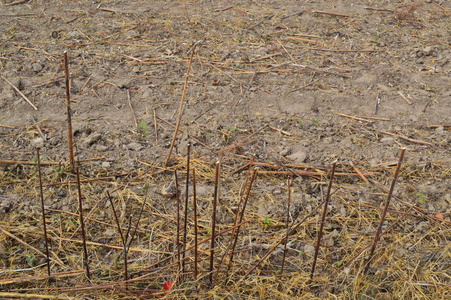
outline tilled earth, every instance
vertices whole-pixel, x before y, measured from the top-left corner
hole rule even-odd
[[[330,249],[322,251],[317,286],[297,288],[308,276],[313,254],[318,220],[312,220],[292,241],[287,256],[300,253],[286,271],[289,280],[270,284],[272,288],[257,292],[250,287],[239,293],[230,292],[230,297],[271,297],[278,289],[284,296],[332,297],[350,298],[357,294],[377,297],[447,298],[441,289],[450,283],[451,161],[451,22],[451,4],[447,1],[398,2],[394,1],[133,1],[8,1],[1,1],[0,14],[0,186],[1,229],[19,234],[19,222],[35,224],[39,217],[35,161],[38,146],[44,163],[44,181],[54,183],[75,180],[68,167],[67,119],[63,54],[67,50],[69,63],[72,121],[75,153],[83,178],[112,177],[103,184],[89,183],[89,194],[102,198],[109,187],[136,194],[136,200],[151,195],[153,208],[165,215],[174,209],[174,202],[163,198],[160,188],[172,182],[174,168],[184,172],[188,142],[194,167],[199,168],[199,196],[208,199],[212,193],[214,163],[221,158],[222,181],[219,221],[222,225],[232,223],[238,193],[246,172],[241,169],[254,155],[259,174],[249,205],[250,228],[264,230],[261,236],[250,237],[241,243],[264,256],[271,230],[282,236],[286,205],[286,175],[293,175],[292,221],[300,220],[322,202],[326,188],[328,171],[335,160],[339,168],[324,245]],[[329,275],[346,261],[355,262],[353,255],[373,238],[385,196],[402,147],[406,152],[395,194],[392,215],[385,225],[399,224],[378,249],[386,250],[372,272],[377,279],[362,279],[357,264],[345,267],[337,279]],[[49,209],[77,212],[75,187],[56,186],[45,189],[46,205]],[[3,251],[1,269],[10,270],[24,268],[31,264],[25,257],[12,259],[13,239],[5,234],[0,238]],[[169,164],[165,165],[181,106],[181,123]],[[206,199],[202,208],[206,225],[212,208]],[[104,234],[105,228],[93,227],[91,239]],[[29,244],[41,249],[38,238],[29,240],[22,236]],[[111,214],[100,215],[96,219],[106,218],[112,225]],[[95,204],[89,202],[86,209],[94,211]],[[295,265],[300,258],[305,266]]]

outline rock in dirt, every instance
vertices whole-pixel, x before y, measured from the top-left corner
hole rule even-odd
[[[112,238],[118,235],[117,230],[111,228],[107,228],[104,232],[104,236],[107,238]]]
[[[416,228],[419,232],[424,233],[428,231],[429,229],[429,222],[425,221],[424,222],[420,222],[420,223],[416,225]]]
[[[0,195],[0,215],[3,214],[9,213],[11,210],[13,206],[13,199],[16,197],[4,195]]]
[[[315,247],[313,245],[307,244],[304,247],[304,252],[308,255],[309,255],[313,256],[315,252]]]
[[[308,153],[308,149],[304,147],[298,147],[295,151],[295,152],[290,155],[287,156],[288,158],[292,160],[296,163],[304,163],[307,157]]]
[[[101,139],[101,134],[96,132],[93,133],[86,138],[84,142],[89,146],[93,145],[95,143]]]
[[[287,149],[283,149],[282,152],[281,150],[279,154],[282,156],[286,156],[291,153],[291,150],[289,148],[285,148]]]
[[[103,145],[97,145],[96,150],[100,152],[105,152],[108,148],[107,146]]]
[[[32,143],[33,147],[38,148],[42,148],[44,145],[44,139],[40,137],[38,138],[37,138],[33,140],[32,139],[31,145]]]
[[[140,144],[135,142],[133,142],[131,143],[126,146],[128,148],[126,149],[137,151],[141,150],[144,147]]]
[[[38,73],[39,72],[43,69],[43,67],[40,63],[36,62],[32,64],[32,68],[34,72]]]

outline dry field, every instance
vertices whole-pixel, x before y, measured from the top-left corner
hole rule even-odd
[[[0,299],[153,299],[450,299],[451,292],[451,3],[434,0],[412,2],[384,1],[271,0],[224,1],[190,0],[166,1],[2,0],[0,6]],[[68,136],[68,102],[72,129]],[[397,168],[403,148],[405,152],[398,173]],[[65,76],[65,51],[69,76]],[[391,198],[389,190],[398,176]]]

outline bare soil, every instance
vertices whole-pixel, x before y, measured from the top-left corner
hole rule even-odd
[[[0,2],[0,297],[13,298],[28,293],[47,297],[97,299],[118,298],[187,297],[285,299],[296,298],[385,299],[447,299],[450,295],[451,155],[451,4],[447,1],[280,1],[118,1],[5,1]],[[217,232],[232,227],[251,156],[259,172],[249,200],[234,259],[233,272],[227,284],[223,267],[214,290],[209,286],[209,242],[201,245],[200,279],[193,281],[192,273],[180,278],[176,263],[153,264],[176,253],[176,200],[164,197],[162,190],[170,184],[177,169],[181,186],[186,180],[187,144],[191,144],[191,169],[196,168],[199,209],[199,240],[210,236],[215,163],[220,160],[221,172]],[[70,172],[63,54],[66,50],[69,61],[72,121],[76,162],[80,169],[92,279],[83,274],[83,263],[75,175]],[[146,202],[129,254],[129,272],[136,281],[125,290],[121,242],[106,191],[110,191],[124,229],[137,222],[142,203]],[[367,275],[363,271],[401,149],[405,147],[406,152],[381,238]],[[51,246],[51,273],[70,272],[54,282],[37,279],[47,273],[36,163],[36,147],[40,148],[48,233]],[[323,202],[333,161],[338,165],[314,279],[309,281]],[[284,251],[280,247],[247,274],[286,235],[287,175],[292,176],[290,220],[298,228],[289,235],[284,272],[279,274]],[[230,232],[217,238],[215,266],[219,265],[228,246]],[[169,164],[165,166],[185,87],[180,126]],[[190,203],[187,246],[193,246],[192,207]],[[187,272],[193,272],[193,251],[187,253]],[[170,291],[163,290],[163,283],[169,279],[175,283]],[[139,271],[152,266],[143,280]],[[226,255],[221,265],[226,266],[230,257]],[[186,199],[183,185],[179,199]],[[192,186],[188,198],[192,203]]]

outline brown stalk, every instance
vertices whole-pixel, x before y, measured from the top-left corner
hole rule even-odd
[[[196,188],[196,184],[195,169],[193,169],[193,203],[194,223],[194,280],[197,280],[198,272],[198,237],[197,218],[197,201]]]
[[[351,166],[354,170],[361,178],[365,183],[370,183],[369,181],[363,174],[354,164],[351,160],[350,163]]]
[[[127,285],[128,277],[128,253],[130,249],[133,239],[136,234],[142,214],[146,202],[146,198],[142,204],[136,224],[133,232],[130,236],[129,234],[131,227],[132,216],[130,216],[129,221],[129,223],[127,233],[124,239],[124,279],[126,282],[126,290],[128,290],[128,283]],[[128,242],[128,247],[127,245]]]
[[[137,128],[138,128],[138,124],[137,120],[136,115],[132,106],[131,101],[130,91],[128,89],[127,92],[128,104],[134,120],[135,126]]]
[[[331,193],[331,189],[335,171],[336,167],[336,162],[333,163],[333,164],[328,186],[325,203],[324,202],[324,207],[321,219],[320,226],[318,234],[317,242],[316,246],[315,251],[312,268],[310,276],[310,279],[312,279],[314,274],[315,269],[318,255],[322,236],[324,224],[325,224],[325,219],[327,212],[327,207],[330,199]]]
[[[177,259],[180,263],[181,256],[180,247],[180,206],[179,189],[179,186],[177,172],[178,171],[174,170],[175,183],[176,187],[176,192],[175,190],[176,198],[176,207],[177,211],[176,218],[176,243],[177,255]]]
[[[127,260],[127,256],[126,241],[120,225],[119,219],[118,217],[111,197],[109,191],[107,191],[107,195],[109,199],[113,212],[114,218],[116,222],[118,230],[119,233],[122,241],[123,246],[124,260],[124,279],[127,280],[128,280]]]
[[[68,58],[66,50],[64,53],[64,58],[65,78],[66,100],[67,118],[68,140],[69,153],[70,167],[70,173],[74,173],[75,164],[74,161],[74,157],[72,131],[71,113],[70,104],[70,90],[69,77]]]
[[[154,126],[155,138],[155,143],[157,146],[158,142],[158,132],[157,121],[156,112],[156,108],[154,108],[153,111]]]
[[[187,90],[189,74],[191,67],[195,50],[197,43],[192,47],[191,54],[186,74],[181,98],[179,108],[178,116],[176,125],[173,136],[167,156],[164,165],[166,167],[170,159],[172,152],[176,139],[178,130],[180,126],[182,116],[184,100],[186,95],[186,90]]]
[[[311,11],[311,13],[321,14],[335,16],[339,17],[343,17],[348,18],[349,16],[347,15],[335,13],[320,11],[313,11],[315,10]],[[309,11],[304,11],[307,12]]]
[[[40,193],[41,207],[43,223],[44,235],[46,251],[46,260],[48,276],[51,276],[50,266],[49,249],[48,244],[47,229],[45,215],[44,199],[43,192],[42,180],[41,169],[41,164],[40,159],[39,148],[40,147],[36,148],[37,158],[37,164],[39,181]]]
[[[32,120],[34,124],[33,125],[35,126],[43,140],[47,139],[46,138],[39,125],[37,121],[33,115],[31,118],[31,122]]]
[[[237,206],[237,207],[234,219],[234,225],[238,224],[237,223],[241,205],[242,205],[243,199],[244,201],[243,195],[246,189],[249,178],[250,173],[254,162],[255,156],[256,155],[253,155],[250,162],[240,169],[243,169],[248,167],[248,170],[246,174],[245,180],[242,187],[240,191],[239,198],[240,200]],[[215,283],[216,281],[219,273],[224,259],[231,249],[235,231],[233,230],[231,233],[229,240],[229,245],[223,255],[219,264],[215,278]],[[230,268],[229,266],[226,274],[228,275],[228,272]]]
[[[38,110],[38,109],[24,94],[15,86],[8,80],[4,77],[2,75],[2,77],[16,92],[31,106],[34,110]]]
[[[218,161],[216,162],[215,179],[215,185],[214,189],[213,206],[212,218],[211,231],[211,237],[210,258],[209,278],[210,280],[211,288],[214,288],[213,276],[214,262],[214,256],[215,238],[216,238],[215,234],[216,216],[216,212],[218,199],[219,177],[219,172],[220,162]]]
[[[383,131],[380,131],[381,133],[392,136],[400,138],[411,142],[420,144],[432,146],[434,144],[427,142],[423,141],[409,138],[404,136],[392,133]]]
[[[344,114],[336,112],[334,113],[340,116],[352,119],[359,121],[368,123],[372,123],[374,121],[372,121],[362,118],[357,117]]]
[[[282,262],[280,273],[280,275],[282,275],[284,270],[284,266],[286,257],[287,248],[289,233],[289,221],[290,215],[291,195],[291,188],[290,183],[291,185],[291,180],[290,176],[288,176],[287,183],[288,196],[287,205],[287,209],[286,224],[287,232],[284,243],[284,248]]]
[[[383,224],[385,220],[386,215],[394,189],[399,173],[402,161],[406,148],[402,148],[400,154],[395,172],[393,179],[382,214],[379,225],[376,232],[372,245],[369,256],[367,260],[365,269],[364,270],[364,275],[368,272],[373,255],[382,231]]]
[[[78,194],[79,212],[79,216],[81,228],[83,245],[84,256],[84,260],[86,271],[87,276],[90,280],[90,276],[89,263],[87,249],[86,242],[86,238],[84,222],[83,214],[82,199],[81,189],[80,182],[79,171],[79,167],[76,167],[77,184]]]
[[[138,217],[137,222],[135,226],[135,228],[133,232],[130,236],[130,238],[128,242],[129,246],[128,244],[127,252],[129,251],[131,244],[131,243],[133,239],[136,234],[143,211],[147,200],[146,196],[141,207]]]
[[[240,224],[243,220],[245,211],[252,187],[253,183],[255,180],[257,176],[257,171],[258,170],[254,169],[249,185],[245,199],[243,205],[240,216]],[[236,231],[234,240],[231,252],[227,270],[226,274],[226,278],[227,277],[231,268],[233,263],[233,259],[239,234],[240,232],[240,227],[238,227]]]
[[[189,170],[190,164],[190,150],[191,146],[188,142],[187,149],[187,155],[186,172],[186,176],[185,195],[184,216],[183,237],[183,250],[184,250],[186,249],[187,231],[188,209],[189,191],[189,176],[190,168]],[[186,251],[184,251],[182,256],[182,273],[185,273],[185,259],[184,261]]]

